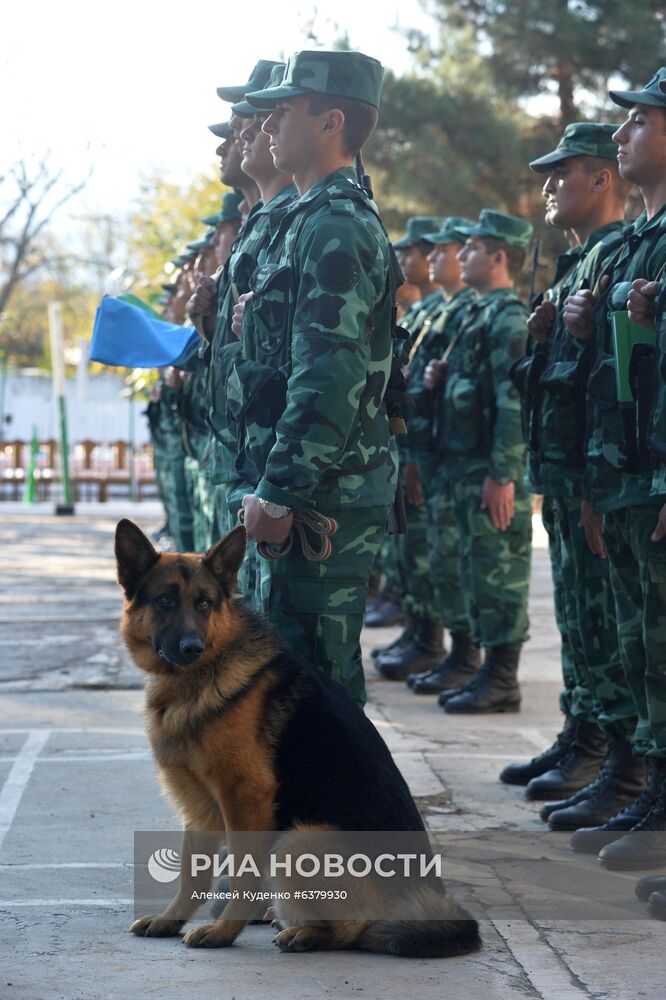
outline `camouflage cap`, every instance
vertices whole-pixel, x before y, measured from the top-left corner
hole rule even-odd
[[[225,193],[222,199],[222,205],[220,211],[212,215],[202,218],[201,221],[210,226],[217,226],[225,222],[238,220],[242,220],[242,217],[239,206],[244,197],[243,194],[234,190]]]
[[[197,255],[197,251],[189,250],[180,254],[169,262],[180,268],[194,261]]]
[[[269,110],[280,100],[317,93],[357,100],[378,108],[384,71],[380,61],[359,52],[345,51],[305,50],[294,54],[287,64],[283,79],[278,85],[262,92],[257,88],[246,95],[249,101],[260,108]]]
[[[585,122],[578,122],[567,125],[562,136],[555,149],[551,152],[529,163],[530,168],[537,173],[548,173],[553,165],[575,156],[588,156],[616,161],[618,147],[611,137],[619,126],[606,124]]]
[[[512,246],[525,249],[529,245],[533,232],[533,225],[518,217],[505,213],[487,209],[481,211],[478,222],[466,231],[466,236],[483,236],[501,240]]]
[[[206,233],[204,237],[192,242],[186,244],[188,249],[198,253],[211,246],[216,231],[215,228],[210,228]]]
[[[426,233],[423,238],[428,242],[437,245],[442,245],[450,243],[463,243],[466,241],[469,229],[476,225],[471,220],[461,217],[446,217],[443,221],[443,225],[441,229],[436,232]]]
[[[253,117],[259,114],[265,114],[267,109],[258,107],[252,104],[248,99],[244,100],[232,105],[231,110],[233,114],[239,117]],[[274,65],[268,80],[261,92],[277,87],[282,81],[286,67],[286,63],[278,63]]]
[[[609,91],[609,96],[614,103],[622,107],[629,108],[636,104],[641,104],[666,108],[666,67],[661,67],[643,87],[640,91],[623,91],[613,90]]]
[[[231,127],[229,122],[223,122],[214,124],[208,126],[209,130],[218,137],[224,139],[228,139],[233,137],[233,130]]]
[[[424,216],[422,217],[412,217],[407,220],[405,235],[393,244],[394,249],[402,250],[410,247],[422,241],[429,242],[433,242],[429,237],[433,232],[442,230],[445,220],[441,217]]]
[[[217,87],[217,94],[223,100],[232,103],[242,100],[247,93],[260,90],[265,86],[270,76],[272,68],[280,63],[270,60],[259,60],[254,67],[247,83],[235,86],[221,87]]]

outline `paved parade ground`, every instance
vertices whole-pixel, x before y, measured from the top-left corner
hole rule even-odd
[[[152,997],[229,1000],[337,998],[471,1000],[520,997],[550,1000],[662,998],[666,923],[649,919],[633,892],[638,873],[602,874],[595,858],[572,857],[566,836],[557,841],[544,838],[537,805],[525,802],[522,789],[501,785],[496,776],[505,762],[529,757],[549,744],[558,729],[559,654],[553,617],[548,558],[543,535],[536,531],[530,608],[532,627],[521,670],[525,700],[520,715],[446,716],[431,698],[413,696],[404,685],[380,680],[366,654],[370,715],[390,747],[435,836],[454,839],[447,875],[454,894],[480,916],[485,948],[475,955],[447,960],[417,960],[359,953],[279,954],[270,926],[250,925],[230,950],[187,950],[179,939],[140,939],[127,932],[133,916],[133,832],[178,829],[172,810],[160,794],[143,730],[141,675],[128,661],[117,632],[121,593],[115,582],[112,537],[117,518],[129,515],[150,531],[161,522],[158,505],[80,505],[74,518],[54,518],[50,506],[28,508],[6,502],[0,508],[0,923],[3,944],[0,960],[0,996],[20,1000],[124,1000]],[[489,856],[464,863],[459,851],[485,841]],[[364,632],[364,649],[395,636],[396,630]]]

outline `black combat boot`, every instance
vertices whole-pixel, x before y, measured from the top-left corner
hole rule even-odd
[[[666,892],[653,892],[650,896],[648,902],[648,912],[653,916],[661,920],[666,920]]]
[[[627,833],[619,839],[605,846],[599,853],[599,860],[604,867],[611,870],[656,869],[666,864],[666,757],[656,760],[656,793],[650,808],[643,818]]]
[[[646,775],[645,759],[632,754],[631,746],[625,738],[608,733],[609,751],[597,780],[588,786],[590,793],[578,802],[551,813],[549,820],[550,828],[554,830],[574,830],[602,825],[635,800],[645,785]]]
[[[575,734],[577,723],[571,716],[566,716],[562,731],[557,735],[554,743],[547,749],[527,762],[523,763],[513,763],[506,765],[498,777],[502,782],[513,785],[526,785],[531,779],[540,775],[553,768],[561,761],[568,751]]]
[[[598,826],[578,829],[572,836],[570,842],[572,848],[579,853],[597,854],[606,846],[622,838],[645,817],[653,805],[659,785],[660,775],[654,760],[648,759],[646,769],[647,775],[645,784],[639,796],[631,803],[606,822]]]
[[[519,710],[521,698],[517,675],[521,644],[503,644],[486,649],[484,662],[475,678],[463,689],[451,696],[444,704],[445,712],[453,714],[467,714],[493,712],[513,712]]]
[[[419,673],[411,674],[407,677],[407,683],[416,694],[434,694],[441,691],[462,686],[477,674],[480,664],[480,652],[478,647],[473,643],[469,632],[451,632],[451,638],[452,642],[451,651],[448,656],[431,670]]]
[[[371,656],[374,660],[390,652],[392,653],[397,652],[398,648],[412,641],[418,624],[418,620],[408,613],[406,617],[402,632],[390,643],[386,645],[373,647],[371,651]]]
[[[587,785],[595,779],[608,748],[605,736],[599,726],[594,723],[579,721],[576,733],[568,751],[560,763],[550,770],[530,780],[526,787],[525,793],[527,800],[563,799]]]
[[[379,656],[375,661],[376,668],[384,678],[392,680],[405,680],[408,674],[415,671],[431,668],[441,659],[444,651],[443,642],[443,629],[440,622],[425,618],[418,620],[411,639],[396,649]]]
[[[372,607],[367,607],[364,619],[364,626],[369,628],[388,627],[404,623],[401,594],[394,588],[390,586],[384,588],[372,603]]]

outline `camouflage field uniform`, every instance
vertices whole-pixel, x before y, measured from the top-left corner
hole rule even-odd
[[[250,290],[250,281],[270,240],[271,233],[278,224],[284,212],[297,196],[296,188],[290,183],[266,205],[260,202],[254,206],[233,247],[232,252],[219,278],[218,287],[218,306],[215,330],[210,347],[210,362],[207,389],[210,425],[214,432],[208,473],[215,489],[217,531],[220,538],[237,523],[237,513],[243,493],[252,492],[258,480],[257,472],[245,458],[241,442],[242,429],[229,412],[226,388],[226,381],[234,361],[240,354],[240,343],[230,328],[236,295],[244,294]],[[254,544],[250,539],[246,556],[238,578],[239,591],[253,601],[257,589],[256,554]]]
[[[464,289],[449,300],[444,301],[430,319],[429,327],[411,360],[408,382],[408,393],[413,404],[409,417],[407,443],[409,456],[417,465],[425,501],[426,525],[421,561],[425,563],[425,571],[432,583],[438,615],[446,628],[455,633],[468,632],[470,628],[461,587],[459,571],[459,534],[448,486],[435,436],[435,394],[423,386],[423,378],[427,365],[431,360],[440,358],[463,321],[468,305],[476,299],[476,293],[470,289]]]
[[[193,538],[193,551],[205,552],[212,543],[214,512],[214,489],[208,476],[208,466],[211,443],[211,433],[207,422],[205,393],[206,369],[202,359],[197,356],[188,363],[187,376],[180,398],[183,443],[185,454],[184,466],[189,506],[192,514]]]
[[[527,603],[531,552],[531,500],[523,485],[525,454],[518,393],[509,376],[510,368],[525,352],[527,310],[511,289],[494,289],[468,305],[460,336],[450,354],[447,380],[440,396],[439,435],[460,538],[460,576],[474,642],[487,648],[507,644],[520,644],[526,640],[528,629]],[[483,483],[486,476],[515,482],[515,514],[509,528],[503,532],[493,527],[488,511],[480,509]]]
[[[562,637],[562,663],[565,688],[560,697],[560,709],[576,718],[608,727],[617,723],[628,736],[633,734],[636,718],[619,655],[614,600],[610,583],[608,562],[590,551],[580,522],[585,466],[586,389],[594,349],[569,335],[561,314],[568,297],[582,287],[593,288],[605,262],[617,252],[623,225],[614,222],[591,234],[584,247],[567,250],[558,259],[550,300],[557,306],[557,316],[547,344],[537,344],[530,359],[523,363],[520,381],[524,389],[525,419],[528,445],[527,488],[544,495],[543,522],[548,534],[553,578],[556,621]]]
[[[183,422],[179,411],[181,390],[172,389],[162,382],[156,417],[151,418],[155,466],[161,495],[165,508],[171,534],[178,551],[194,551],[194,540],[192,512],[189,501],[185,469],[185,455],[182,428]]]
[[[403,598],[403,608],[417,618],[424,619],[441,620],[434,580],[432,576],[428,551],[427,483],[421,482],[424,503],[417,507],[406,501],[406,530],[404,534],[391,536],[390,541],[396,548],[396,559]],[[410,333],[412,346],[410,356],[409,373],[407,377],[408,391],[413,398],[417,379],[421,379],[425,365],[421,365],[423,342],[420,336],[428,331],[435,316],[439,314],[446,303],[443,293],[438,289],[413,305],[401,318],[400,325]],[[416,463],[420,475],[424,466],[419,464],[414,448],[416,424],[420,422],[419,415],[409,406],[407,414],[407,435],[397,439],[400,464]]]
[[[255,495],[295,510],[313,509],[336,518],[341,527],[332,540],[334,552],[324,564],[304,560],[295,541],[291,554],[274,561],[262,560],[261,597],[263,608],[295,649],[342,683],[354,699],[364,702],[365,690],[359,641],[368,578],[383,536],[387,510],[394,497],[397,478],[396,449],[390,434],[384,398],[392,359],[391,297],[388,279],[388,242],[373,205],[355,183],[351,169],[340,169],[318,183],[285,213],[263,261],[252,278],[253,298],[244,318],[241,352],[226,380],[230,409],[243,425],[246,456],[261,476]]]
[[[660,467],[653,476],[643,428],[645,388],[649,397],[653,378],[659,366],[658,358],[649,358],[644,369],[639,371],[638,404],[618,404],[609,312],[626,308],[628,285],[634,278],[657,279],[666,264],[666,205],[649,221],[644,212],[632,226],[625,228],[623,246],[610,271],[610,286],[601,294],[595,310],[597,358],[589,378],[592,427],[588,445],[591,495],[597,509],[605,515],[604,534],[616,607],[620,654],[638,717],[633,743],[639,754],[666,757],[666,540],[650,541],[660,507],[666,500],[666,485]],[[659,454],[666,440],[662,422],[652,429],[652,452]]]

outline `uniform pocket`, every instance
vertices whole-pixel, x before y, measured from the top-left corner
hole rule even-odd
[[[239,359],[229,373],[226,383],[227,406],[233,419],[244,424],[247,455],[261,476],[264,472],[268,455],[275,442],[275,427],[286,406],[286,395],[287,379],[282,370],[245,359]]]
[[[556,361],[543,372],[540,383],[543,395],[541,411],[540,444],[540,453],[547,461],[579,465],[584,465],[583,447],[586,416],[585,395],[585,388],[580,371],[580,361]]]
[[[482,418],[481,386],[475,379],[460,375],[453,375],[448,380],[445,387],[447,422],[444,432],[446,448],[454,452],[473,452],[480,446]]]
[[[590,441],[589,455],[592,460],[603,460],[618,470],[629,470],[637,466],[635,426],[635,406],[620,407],[617,394],[615,358],[611,355],[604,354],[599,357],[590,375],[588,390],[596,425]]]
[[[257,353],[272,356],[279,352],[285,343],[289,322],[289,297],[292,275],[290,266],[275,267],[267,264],[256,270],[251,303],[251,320],[257,347]]]

